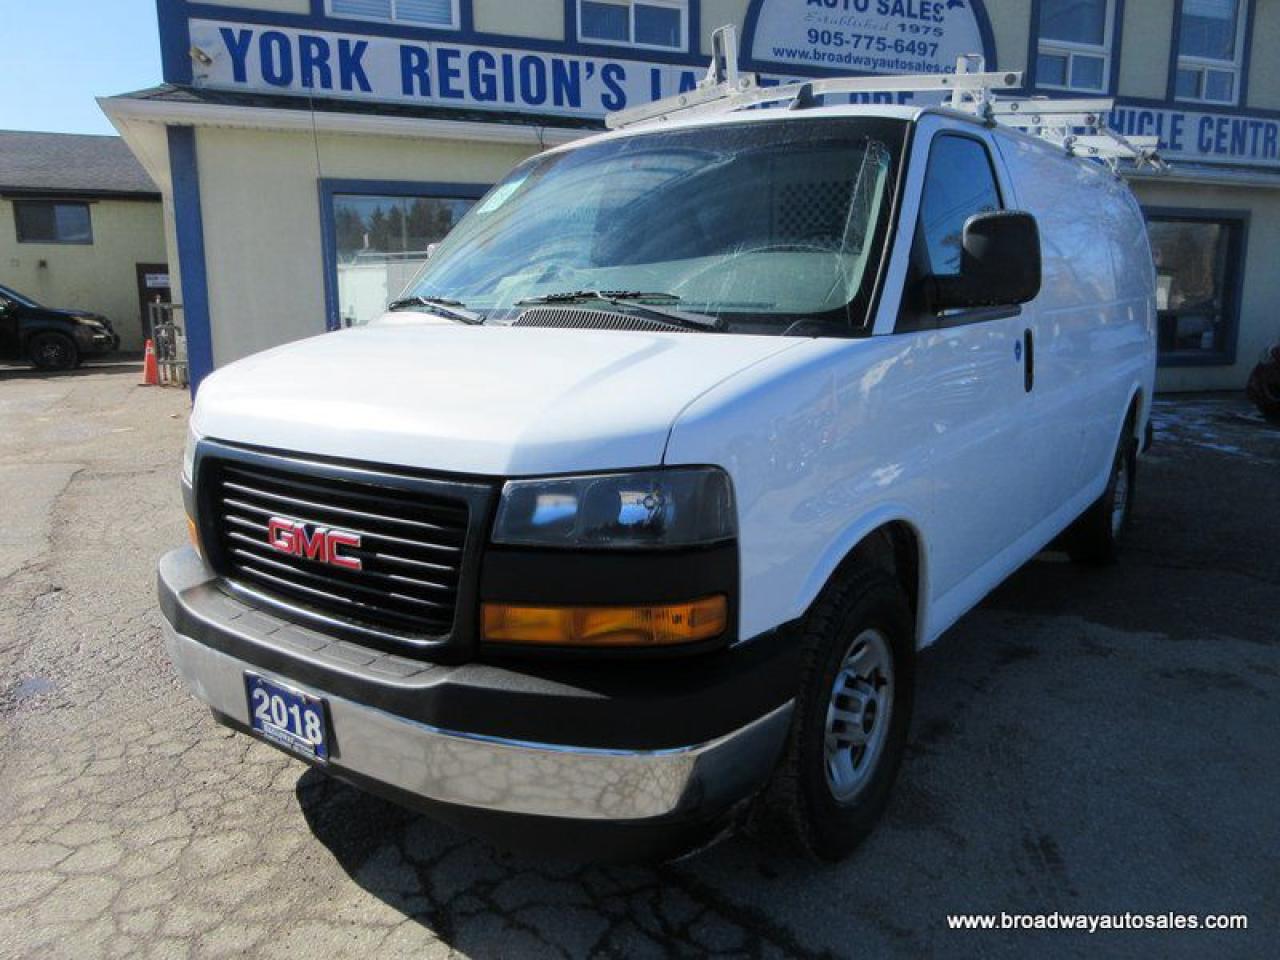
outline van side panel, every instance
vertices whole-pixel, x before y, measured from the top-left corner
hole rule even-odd
[[[1102,165],[1066,156],[1061,150],[1030,138],[1002,132],[996,139],[1013,181],[1018,205],[1036,216],[1041,235],[1043,270],[1042,292],[1027,308],[1035,335],[1035,417],[1038,435],[1044,438],[1042,484],[1046,498],[1041,511],[1049,526],[1060,527],[1074,518],[1074,509],[1095,499],[1104,490],[1123,419],[1133,396],[1139,391],[1147,403],[1154,383],[1154,280],[1144,223],[1127,186]]]

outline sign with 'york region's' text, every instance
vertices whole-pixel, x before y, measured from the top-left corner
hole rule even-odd
[[[692,89],[705,71],[688,66],[554,52],[485,47],[454,43],[205,20],[190,21],[191,44],[202,54],[192,79],[197,86],[257,93],[269,93],[600,118],[606,113]],[[1166,159],[1280,169],[1280,120],[1268,117],[1129,105],[1121,102],[1110,115],[1110,126],[1126,135],[1156,135]],[[761,56],[761,45],[792,28],[769,23],[770,17],[794,4],[830,11],[862,5],[863,0],[763,0],[753,43],[757,61],[769,62],[771,56]],[[875,102],[936,103],[938,95],[865,93],[848,98]],[[918,1],[908,9],[918,16],[951,16],[961,0]],[[983,49],[975,35],[963,40],[963,29],[953,35],[955,47],[937,55],[945,59],[956,50],[969,53]],[[875,67],[875,72],[930,72],[919,62]],[[862,72],[865,65],[831,63],[821,73]],[[796,78],[781,63],[779,73],[761,76],[762,84]]]
[[[994,52],[986,49],[971,0],[762,0],[750,53],[755,62],[860,73],[924,74],[953,72],[959,56],[980,54],[992,59]]]
[[[196,65],[193,82],[198,86],[293,95],[352,98],[379,101],[597,117],[633,105],[692,89],[705,71],[679,66],[606,58],[483,47],[437,41],[354,35],[250,24],[195,20],[190,23],[191,42],[210,62]]]

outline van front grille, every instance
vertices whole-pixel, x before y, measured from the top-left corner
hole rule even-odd
[[[203,527],[218,536],[217,553],[224,576],[268,595],[397,635],[427,639],[446,637],[454,629],[467,549],[471,506],[465,495],[456,498],[412,488],[402,476],[390,485],[380,473],[347,470],[342,477],[267,463],[205,457],[201,463],[202,508],[212,513]]]

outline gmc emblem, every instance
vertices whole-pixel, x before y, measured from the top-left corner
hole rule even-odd
[[[269,520],[268,533],[268,546],[279,552],[357,572],[362,569],[362,559],[341,553],[342,548],[358,549],[361,545],[361,535],[316,526],[309,534],[305,523],[287,518],[274,517]]]

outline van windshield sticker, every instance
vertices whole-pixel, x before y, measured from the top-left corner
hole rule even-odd
[[[483,214],[491,213],[506,203],[520,188],[527,181],[528,173],[516,179],[508,182],[496,188],[478,208],[476,213]]]

